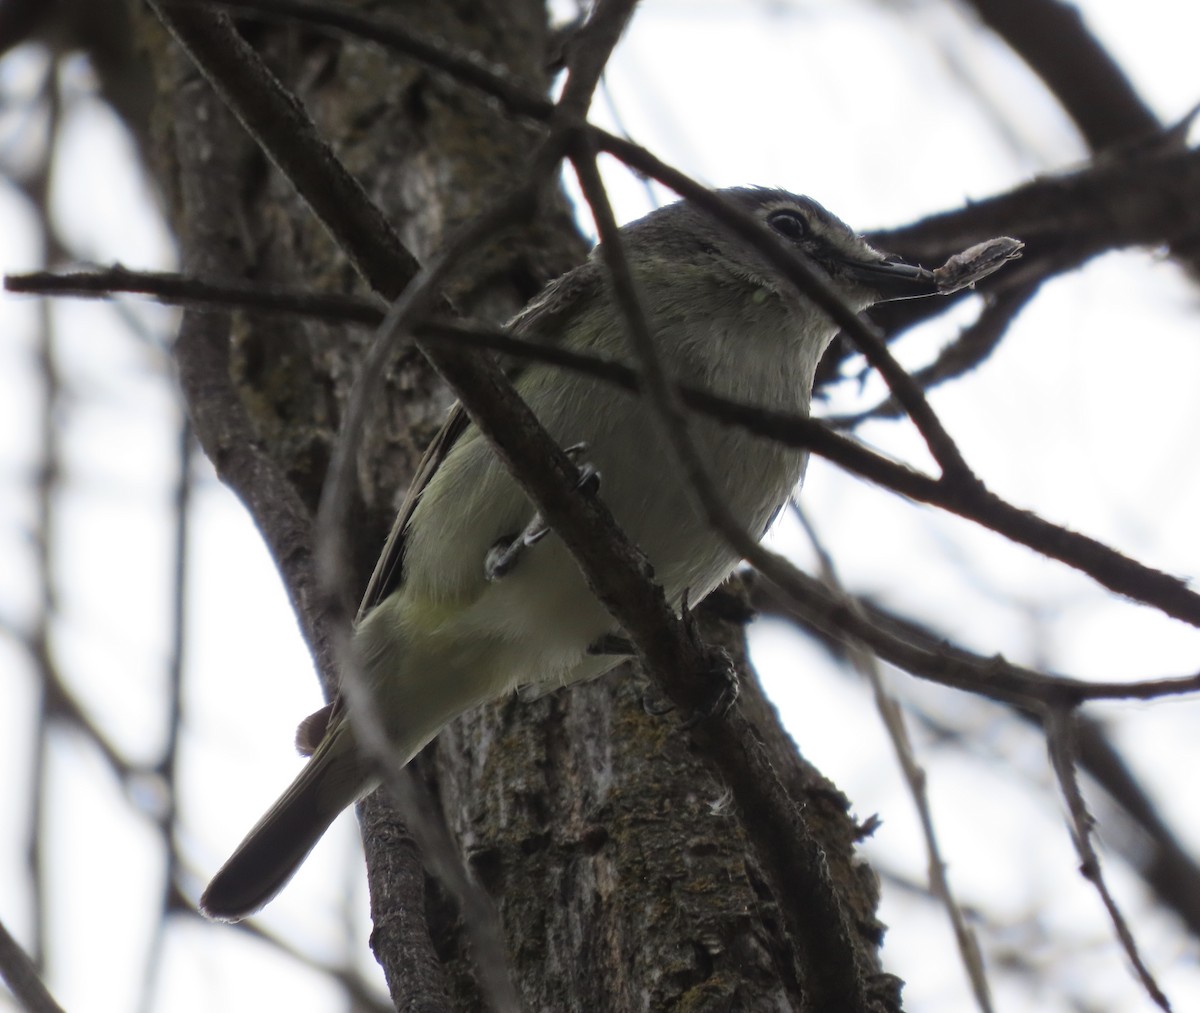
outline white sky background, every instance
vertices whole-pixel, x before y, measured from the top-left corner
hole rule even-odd
[[[1086,150],[1031,73],[942,2],[648,2],[641,9],[607,76],[613,104],[633,138],[713,186],[760,182],[810,194],[859,229],[895,225],[1081,162]],[[1107,256],[1046,286],[987,364],[934,393],[932,403],[978,472],[998,493],[1178,575],[1200,575],[1200,471],[1191,467],[1189,436],[1200,426],[1200,295],[1173,264],[1148,251]],[[127,757],[152,761],[161,745],[169,614],[171,510],[177,418],[155,346],[132,337],[113,309],[89,302],[54,305],[68,404],[61,420],[66,474],[56,549],[62,598],[55,648],[70,685]],[[802,500],[847,583],[981,651],[1093,679],[1182,674],[1198,667],[1200,633],[1117,600],[1080,577],[969,525],[897,501],[814,460]],[[992,706],[891,673],[896,689],[974,729],[969,755],[913,727],[952,879],[962,901],[995,919],[980,930],[999,1010],[1068,1010],[1061,986],[1036,995],[994,967],[1008,950],[1056,968],[1052,979],[1103,1010],[1151,1009],[1127,970],[1095,893],[1079,878],[1040,740]],[[194,893],[299,766],[290,744],[296,721],[321,702],[309,661],[270,560],[242,509],[202,465],[192,552],[181,838]],[[52,989],[70,1013],[130,1010],[139,994],[163,867],[151,824],[115,800],[120,791],[86,743],[56,737],[47,820]],[[884,824],[863,850],[881,872],[923,882],[924,848],[868,692],[792,631],[763,622],[754,632],[755,659],[803,753],[847,793],[860,817],[879,812]],[[60,225],[87,257],[134,267],[172,267],[170,247],[112,116],[94,102],[65,124],[53,205]],[[4,297],[0,312],[0,628],[23,627],[33,613],[32,482],[39,394],[33,341],[37,304]],[[229,928],[181,922],[167,935],[154,1010],[329,1010],[336,998],[317,978]],[[1200,7],[1175,0],[1087,0],[1078,6],[1159,116],[1171,123],[1200,101]],[[1200,812],[1194,803],[1196,703],[1094,707],[1180,837],[1200,853]],[[907,1009],[919,1013],[970,1009],[970,998],[941,909],[889,882],[884,892],[888,968],[907,980]],[[345,816],[261,922],[329,961],[356,950],[369,965],[365,912],[349,941],[335,916],[357,830]],[[1118,858],[1105,867],[1151,966],[1179,1009],[1200,1008],[1195,943],[1149,899]],[[8,784],[25,786],[35,683],[19,650],[0,632],[0,761]],[[31,903],[22,857],[27,800],[0,789],[0,919],[25,939]],[[19,271],[39,264],[28,212],[17,195],[0,189],[0,270]],[[924,454],[907,423],[874,423],[862,436],[921,465]],[[921,366],[961,323],[943,320],[898,346],[905,365]],[[608,174],[624,219],[650,209],[645,187],[618,170]],[[38,57],[26,51],[0,63],[6,82],[36,78]],[[787,521],[771,537],[809,566],[812,557],[797,526]],[[838,388],[832,409],[874,403],[880,386]],[[155,335],[168,334],[170,313],[138,304],[136,314]],[[0,115],[0,156],[24,136]],[[83,67],[74,68],[72,88],[90,87]]]

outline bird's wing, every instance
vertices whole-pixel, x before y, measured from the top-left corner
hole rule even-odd
[[[356,619],[357,624],[401,584],[403,574],[403,561],[406,530],[417,501],[446,456],[471,422],[461,403],[455,401],[446,420],[424,453],[363,596]],[[508,325],[512,333],[527,340],[549,344],[556,343],[567,328],[568,319],[586,299],[587,291],[601,280],[591,264],[584,264],[555,280],[528,304]],[[511,380],[515,378],[524,365],[519,363],[507,372]]]
[[[455,402],[443,424],[423,454],[362,598],[355,621],[356,625],[401,585],[407,528],[417,502],[439,467],[470,424],[469,416],[460,402]],[[567,328],[568,323],[588,294],[587,290],[599,284],[602,280],[590,261],[561,276],[530,302],[509,324],[512,333],[531,341],[555,344]],[[338,721],[346,705],[340,691],[331,702],[301,722],[296,735],[297,749],[304,755],[311,755]],[[509,374],[513,378],[521,367],[519,363]]]
[[[442,426],[427,448],[419,463],[365,591],[356,618],[356,625],[400,585],[403,574],[404,541],[408,523],[421,494],[457,440],[466,429],[470,420],[461,403],[455,402]]]
[[[451,448],[470,422],[460,403],[455,402],[442,426],[427,448],[419,464],[367,586],[355,620],[356,625],[400,585],[403,573],[404,537],[413,510],[422,492]],[[295,735],[295,747],[303,756],[312,756],[340,721],[345,708],[345,698],[339,689],[331,701],[301,721]]]

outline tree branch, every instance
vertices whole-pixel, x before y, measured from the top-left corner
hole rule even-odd
[[[1078,127],[1092,151],[1102,151],[1139,136],[1151,135],[1162,128],[1157,118],[1140,97],[1121,68],[1088,29],[1082,14],[1074,5],[1056,0],[967,0],[986,25],[995,32],[1036,72]]]
[[[1200,625],[1200,597],[1181,579],[1150,568],[1104,544],[1008,503],[979,483],[965,488],[928,476],[892,460],[833,430],[827,422],[741,403],[683,385],[679,390],[688,408],[824,457],[847,471],[898,494],[961,516],[1083,573],[1111,591],[1160,610],[1191,625]],[[635,391],[640,387],[639,373],[623,364],[553,346],[529,343],[497,328],[468,321],[454,322],[434,317],[412,323],[424,342],[496,351],[520,360],[541,361],[582,372]],[[258,298],[241,286],[192,285],[184,280],[178,299],[207,304],[208,299],[261,308],[269,302],[281,312],[303,312],[305,294],[275,291]],[[6,278],[6,287],[13,291],[70,292],[79,284],[91,291],[93,285],[70,276],[60,286],[54,275],[25,275]],[[364,322],[379,314],[368,301],[340,297],[320,306],[321,315],[337,315],[336,304],[344,302],[347,321]],[[155,275],[137,275],[131,283],[139,291],[153,290]],[[171,283],[162,291],[175,293],[181,288]]]
[[[1076,776],[1073,738],[1075,714],[1057,708],[1048,710],[1044,718],[1049,755],[1070,815],[1071,837],[1081,861],[1080,873],[1096,888],[1109,915],[1119,941],[1135,970],[1137,977],[1152,1000],[1162,1009],[1169,1012],[1173,1007],[1141,957],[1131,931],[1105,881],[1099,859],[1091,840],[1091,831],[1094,821],[1086,806]]]
[[[14,996],[29,1013],[63,1013],[62,1007],[57,1003],[41,980],[34,965],[1,921],[0,923],[0,974]]]

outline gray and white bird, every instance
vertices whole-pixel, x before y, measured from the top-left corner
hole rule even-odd
[[[457,406],[425,455],[369,587],[353,642],[356,662],[398,763],[406,763],[458,714],[524,685],[546,688],[595,677],[622,660],[588,648],[620,633],[555,534],[529,538],[536,511],[480,433]],[[817,364],[838,328],[754,248],[686,202],[656,210],[620,231],[665,366],[677,381],[767,408],[807,414]],[[519,374],[515,387],[560,446],[583,445],[582,458],[602,476],[597,493],[646,557],[672,606],[701,600],[732,572],[739,558],[696,512],[665,447],[655,442],[650,406],[634,394],[584,375],[536,363]],[[337,815],[378,785],[377,774],[360,752],[344,707],[336,701],[303,724],[300,735],[315,751],[297,778],[251,831],[208,886],[200,905],[210,917],[234,921],[258,909],[281,889]],[[773,188],[732,188],[721,193],[760,223],[764,232],[807,259],[856,312],[880,301],[938,293],[936,274],[878,252],[815,201]],[[748,530],[763,531],[802,479],[806,454],[707,418],[695,417],[691,432],[723,499]],[[587,262],[549,285],[510,324],[516,336],[633,363],[607,272],[595,250]]]

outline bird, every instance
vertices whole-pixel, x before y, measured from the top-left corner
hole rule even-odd
[[[544,691],[601,675],[624,658],[596,648],[621,636],[612,618],[590,590],[564,544],[549,528],[459,404],[454,406],[418,467],[360,607],[350,651],[397,764],[405,764],[459,714],[524,686]],[[674,381],[763,408],[808,414],[817,364],[839,327],[781,274],[757,245],[736,234],[682,199],[621,228],[620,237],[664,366]],[[651,406],[637,394],[582,373],[534,362],[517,374],[513,385],[552,437],[575,456],[582,474],[647,560],[672,607],[698,602],[725,580],[739,563],[738,553],[701,517],[665,446],[655,440]],[[203,892],[199,908],[215,920],[236,921],[259,910],[282,889],[338,814],[379,785],[377,767],[362,753],[342,698],[302,722],[296,742],[310,758],[292,783],[247,835]],[[735,187],[717,191],[777,243],[803,257],[856,313],[877,302],[937,294],[936,273],[878,251],[813,199],[770,187]],[[696,416],[689,429],[720,496],[748,530],[763,533],[803,479],[806,453],[707,417]],[[635,364],[599,246],[584,263],[547,285],[508,325],[515,337]]]

